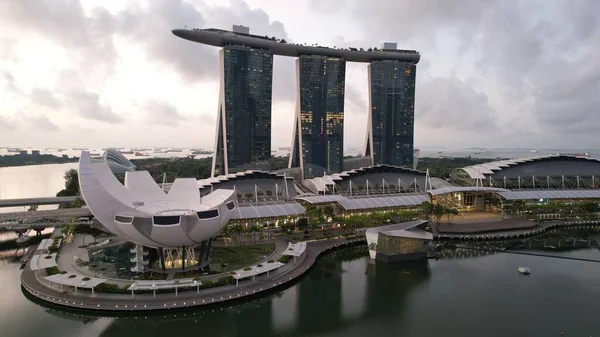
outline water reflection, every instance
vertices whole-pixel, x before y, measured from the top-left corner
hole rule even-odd
[[[274,336],[295,334],[300,335],[316,335],[332,333],[339,329],[371,319],[399,315],[404,308],[403,303],[410,289],[428,279],[430,271],[427,261],[393,265],[369,261],[367,249],[361,248],[353,248],[348,250],[335,252],[320,260],[315,267],[302,281],[290,288],[263,299],[258,299],[248,303],[202,310],[113,318],[109,325],[100,335],[104,337],[188,334],[193,331],[198,331],[205,335],[214,336]],[[94,317],[78,315],[77,319],[87,322],[93,321]]]
[[[579,327],[568,322],[580,322],[593,316],[593,310],[600,310],[600,304],[586,302],[585,310],[576,310],[572,304],[587,298],[598,289],[593,285],[600,275],[589,267],[597,267],[596,263],[498,253],[486,256],[489,252],[467,249],[445,249],[439,261],[421,261],[397,264],[378,263],[369,259],[366,248],[360,247],[333,252],[321,259],[309,274],[296,285],[268,297],[225,307],[174,312],[149,313],[142,315],[108,318],[77,314],[73,320],[80,323],[78,336],[129,337],[201,334],[211,336],[285,336],[292,335],[343,336],[361,336],[365,334],[387,334],[393,330],[408,336],[434,335],[453,330],[467,336],[487,327],[492,316],[499,315],[515,323],[499,327],[488,336],[504,336],[514,329],[523,333],[515,335],[538,335],[555,332],[558,327],[568,326],[572,332]],[[596,248],[584,248],[582,239],[569,241],[569,251],[555,252],[567,256],[574,254],[594,254],[598,260],[600,254]],[[549,321],[545,316],[554,314],[553,304],[562,301],[569,304],[570,310],[560,312],[564,317]],[[530,278],[520,278],[514,269],[521,264],[531,266],[535,273]],[[460,323],[466,316],[478,323],[472,326]],[[589,325],[582,324],[579,330],[583,333],[591,332]],[[53,317],[58,318],[67,313],[49,312]],[[578,236],[573,233],[564,233],[563,239]],[[436,325],[430,324],[433,315]],[[523,322],[519,317],[529,317]]]

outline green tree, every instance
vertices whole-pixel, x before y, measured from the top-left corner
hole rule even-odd
[[[453,216],[455,216],[459,214],[459,212],[457,209],[453,208],[446,208],[445,210],[445,214],[447,217],[447,223],[450,223]]]
[[[588,213],[595,213],[600,211],[600,208],[598,203],[596,202],[585,202],[580,205],[582,211]]]
[[[322,208],[322,213],[325,218],[333,218],[335,214],[334,215],[334,210],[332,206],[331,205],[327,205]]]
[[[281,228],[282,232],[289,234],[292,232],[295,226],[293,223],[289,222],[281,225]]]
[[[442,216],[445,214],[445,209],[442,205],[436,204],[434,207],[432,212],[436,219],[436,222],[438,225],[441,221]]]
[[[65,172],[63,176],[65,180],[65,188],[57,193],[56,196],[60,197],[63,196],[76,196],[80,195],[79,185],[78,178],[78,171],[74,169],[70,169]]]
[[[301,230],[307,231],[308,229],[308,219],[304,217],[302,218],[298,218],[298,220],[296,222],[296,227],[297,227]]]
[[[426,201],[421,204],[421,208],[423,213],[427,218],[429,221],[430,216],[433,214],[434,206],[431,202]]]

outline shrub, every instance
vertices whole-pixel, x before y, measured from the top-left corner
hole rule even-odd
[[[53,257],[51,255],[47,255],[46,257],[45,255],[45,259],[50,259]]]
[[[83,279],[82,277],[82,281],[87,281],[92,280],[88,277],[84,277]]]
[[[67,271],[60,271],[60,274],[67,274]]]
[[[78,276],[74,274],[72,274],[67,277],[69,278],[75,278]]]
[[[54,245],[50,245],[52,246],[48,247],[48,251],[51,253],[54,253],[58,251],[58,246]]]
[[[109,293],[128,293],[126,285],[124,288],[119,288],[119,286],[115,284],[107,283],[103,283],[96,286],[96,291],[100,292]]]
[[[290,260],[291,259],[290,256],[285,255],[281,256],[278,260],[278,262],[284,263],[288,263]]]
[[[215,287],[215,285],[212,281],[208,280],[204,281],[203,280],[201,288],[205,289]]]
[[[270,259],[266,262],[269,263],[274,263],[274,260]]]
[[[242,270],[247,271],[249,271],[253,269],[249,267],[248,267],[247,267]]]
[[[257,267],[263,267],[263,265],[262,264],[258,264]]]
[[[233,284],[235,283],[235,278],[234,278],[231,276],[226,276],[219,278],[217,281],[217,285],[220,286],[224,285]]]
[[[61,271],[56,267],[48,267],[50,268],[46,268],[45,270],[47,274],[47,276],[49,276],[61,273]]]

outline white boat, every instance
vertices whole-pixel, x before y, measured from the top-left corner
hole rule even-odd
[[[526,267],[518,267],[518,269],[517,269],[520,274],[524,274],[527,275],[531,274],[530,268]]]

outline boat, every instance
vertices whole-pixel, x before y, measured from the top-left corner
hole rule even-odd
[[[134,154],[134,152],[130,150],[128,151],[124,150],[120,150],[118,151],[122,154]]]
[[[140,152],[135,152],[135,156],[148,156],[147,154]]]
[[[529,152],[532,153],[536,153],[540,152],[536,149],[532,150],[527,151]]]
[[[193,155],[208,155],[213,154],[213,151],[209,150],[194,150],[190,153]]]
[[[518,267],[518,269],[517,269],[520,274],[527,275],[531,274],[530,268],[526,267]]]

